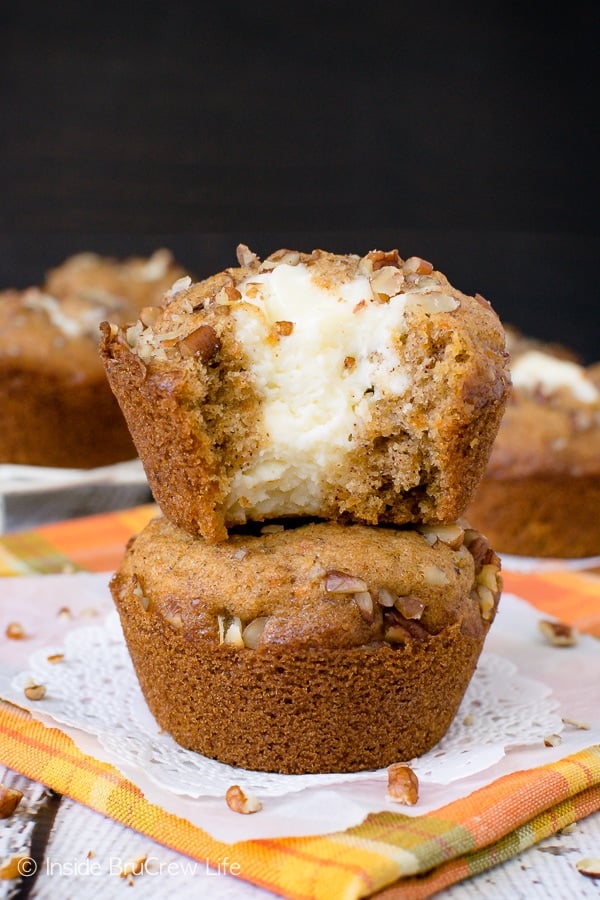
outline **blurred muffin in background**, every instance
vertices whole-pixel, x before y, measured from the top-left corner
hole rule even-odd
[[[187,273],[175,261],[171,252],[166,248],[157,249],[149,258],[136,257],[120,260],[90,252],[79,253],[68,258],[59,266],[48,271],[43,291],[58,298],[75,296],[88,300],[94,300],[111,310],[111,300],[128,300],[136,312],[145,306],[159,304],[163,295],[177,279]]]
[[[110,315],[122,323],[135,320],[141,308],[158,303],[166,289],[185,273],[168,250],[158,250],[148,259],[136,258],[123,262],[89,253],[73,256],[49,272],[44,284],[20,291],[8,290],[0,293],[0,463],[89,469],[135,458],[136,452],[121,412],[107,381],[98,353],[99,323]]]
[[[524,334],[516,327],[510,324],[504,324],[506,336],[506,346],[510,356],[513,360],[527,352],[532,351],[537,351],[562,359],[578,363],[581,363],[581,358],[573,349],[561,343],[544,341]]]
[[[498,552],[535,557],[579,558],[600,554],[600,363],[584,367],[569,348],[524,337],[515,329],[507,328],[507,341],[511,357],[512,392],[491,455],[485,475],[466,514],[470,523],[485,534]]]

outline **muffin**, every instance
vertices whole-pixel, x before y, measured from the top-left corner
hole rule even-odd
[[[88,469],[135,458],[136,450],[121,412],[108,383],[98,353],[99,323],[108,317],[120,322],[135,321],[141,305],[159,301],[167,281],[171,285],[182,271],[163,250],[147,261],[145,269],[141,262],[122,264],[90,254],[74,257],[49,274],[47,285],[21,291],[11,290],[0,293],[0,414],[2,418],[0,433],[0,463]]]
[[[453,720],[474,671],[496,609],[501,588],[500,562],[486,540],[473,530],[457,524],[405,529],[319,522],[246,526],[232,531],[227,541],[211,544],[159,517],[150,522],[129,545],[122,563],[110,582],[111,590],[141,689],[158,724],[182,746],[236,767],[293,774],[376,769],[423,754],[440,740]]]
[[[485,475],[466,514],[473,526],[484,532],[498,552],[535,557],[578,558],[600,554],[600,367],[583,365],[550,352],[526,349],[515,354],[511,363],[513,387]]]
[[[365,256],[278,250],[262,262],[243,245],[238,246],[238,266],[195,284],[183,280],[165,295],[161,307],[144,309],[135,325],[127,328],[105,322],[100,351],[111,386],[123,411],[155,498],[164,514],[183,529],[212,542],[226,539],[229,528],[252,521],[305,516],[375,525],[454,521],[461,515],[483,473],[505,404],[509,386],[504,330],[486,300],[462,294],[427,262],[415,256],[403,261],[397,251],[372,251]]]
[[[167,248],[159,248],[149,257],[133,257],[121,260],[89,252],[75,254],[47,272],[44,287],[45,292],[56,297],[69,297],[73,295],[105,303],[110,311],[112,300],[128,300],[136,312],[145,306],[160,302],[162,296],[176,280],[186,274]]]
[[[504,323],[504,327],[506,335],[506,345],[509,356],[513,360],[527,352],[536,351],[571,362],[582,363],[579,355],[570,347],[559,342],[552,342],[539,339],[523,333],[520,329],[513,325]]]

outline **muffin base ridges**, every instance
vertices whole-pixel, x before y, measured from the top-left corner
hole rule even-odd
[[[224,763],[250,770],[297,774],[374,770],[419,756],[433,747],[448,730],[476,667],[483,641],[462,633],[458,623],[435,635],[397,647],[386,644],[337,650],[273,648],[257,649],[197,646],[163,620],[142,614],[138,598],[120,589],[114,592],[129,650],[145,699],[158,724],[183,746]]]

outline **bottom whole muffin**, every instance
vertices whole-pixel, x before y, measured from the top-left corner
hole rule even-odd
[[[247,769],[295,774],[376,769],[421,755],[434,746],[448,730],[473,674],[501,593],[499,559],[479,532],[455,524],[420,530],[318,523],[287,527],[268,525],[259,532],[232,533],[227,541],[212,546],[158,517],[129,544],[122,564],[111,580],[111,589],[141,689],[156,720],[180,745],[225,763]]]

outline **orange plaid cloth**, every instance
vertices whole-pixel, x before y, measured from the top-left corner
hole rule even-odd
[[[282,896],[302,900],[379,896],[412,900],[428,897],[456,882],[494,866],[600,808],[600,746],[592,746],[552,764],[504,776],[493,783],[421,817],[385,812],[370,815],[359,825],[345,831],[318,836],[260,839],[224,844],[196,826],[146,801],[141,791],[111,766],[81,752],[69,737],[56,728],[47,728],[20,709],[0,701],[0,759],[5,765],[131,827],[162,844],[217,868],[225,857],[237,861],[241,878]],[[34,532],[7,535],[0,539],[0,575],[14,575],[75,570],[108,571],[118,566],[127,540],[158,512],[154,505],[41,527]],[[600,637],[600,579],[589,573],[562,571],[558,573],[527,575],[505,572],[505,589],[518,594],[541,610]]]

